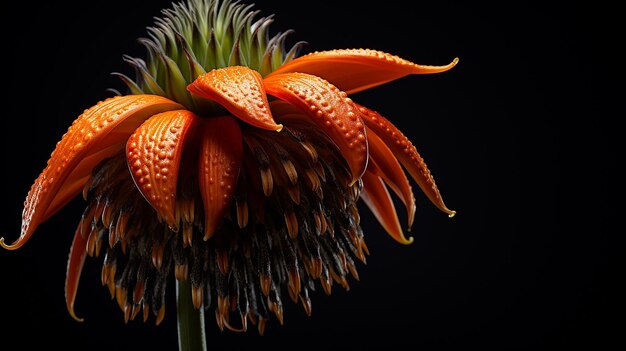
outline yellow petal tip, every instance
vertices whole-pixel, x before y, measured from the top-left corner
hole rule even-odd
[[[414,238],[415,237],[411,236],[408,238],[402,238],[405,239],[399,242],[404,245],[409,245],[413,243],[414,242]]]
[[[73,310],[71,310],[69,311],[71,316],[75,321],[80,322],[84,322],[84,319],[82,318],[77,317]]]
[[[281,124],[277,124],[277,126],[275,130],[277,132],[281,132],[283,128],[283,125]]]
[[[452,210],[451,209],[448,213],[448,217],[451,218],[455,217],[455,216],[457,212]]]
[[[16,245],[9,245],[5,244],[5,241],[4,237],[0,237],[0,246],[5,249],[8,250],[14,250],[18,248]]]

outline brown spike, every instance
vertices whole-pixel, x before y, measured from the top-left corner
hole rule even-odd
[[[332,237],[334,237],[335,232],[334,227],[330,221],[331,220],[324,215],[323,218],[324,218],[324,222],[326,225],[326,229],[331,236]]]
[[[286,225],[287,230],[290,237],[290,238],[295,240],[297,238],[298,230],[298,222],[295,213],[292,211],[288,211],[290,212],[285,212],[284,217]]]
[[[121,287],[116,287],[115,294],[117,302],[119,307],[123,312],[126,305],[127,294],[126,289],[125,289]]]
[[[311,277],[315,279],[316,279],[320,278],[323,268],[323,263],[321,259],[316,257],[311,259]]]
[[[175,267],[175,276],[177,280],[182,281],[186,281],[188,278],[188,266],[185,262],[185,264],[176,264]]]
[[[318,154],[314,146],[309,142],[301,142],[300,144],[307,152],[312,162],[316,163],[318,160]]]
[[[140,305],[133,305],[132,308],[130,319],[131,321],[134,320],[139,313],[141,308]]]
[[[102,219],[102,223],[105,227],[109,227],[110,226],[112,222],[112,218],[113,208],[112,204],[106,204],[102,213],[101,218]]]
[[[347,281],[345,277],[340,275],[331,267],[329,270],[330,272],[330,274],[333,280],[343,287],[347,291],[349,291],[349,286]]]
[[[306,314],[308,315],[306,316],[311,316],[312,312],[312,304],[310,298],[307,296],[300,296],[300,299],[303,306]]]
[[[344,271],[347,270],[347,261],[345,253],[342,251],[341,251],[337,253],[337,255],[341,264],[341,267]]]
[[[315,226],[316,231],[318,235],[322,233],[321,226],[321,220],[320,216],[317,211],[313,210],[312,213],[314,218]]]
[[[101,272],[101,281],[103,286],[105,286],[107,284],[109,277],[109,272],[111,268],[111,266],[107,264],[103,264]]]
[[[93,183],[93,177],[89,177],[87,181],[85,183],[82,190],[82,195],[84,200],[86,201],[88,200],[88,196],[89,190],[91,187]]]
[[[216,323],[219,329],[223,332],[224,330],[224,321],[223,317],[218,310],[215,310]]]
[[[360,246],[367,255],[370,255],[370,252],[363,238],[360,238]]]
[[[320,280],[321,284],[326,295],[330,295],[332,291],[331,289],[332,287],[332,283],[329,277],[321,277]]]
[[[216,249],[217,257],[217,261],[218,267],[221,273],[225,275],[229,274],[228,273],[230,268],[229,263],[229,256],[227,251],[223,249],[219,248]]]
[[[275,304],[274,312],[279,321],[280,325],[284,325],[283,313],[283,309],[282,304]]]
[[[144,323],[147,322],[149,315],[150,310],[149,307],[149,303],[145,300],[143,300],[142,303],[143,315],[143,319]]]
[[[239,228],[244,228],[247,226],[248,222],[248,205],[246,199],[236,200],[236,205],[237,221]]]
[[[125,238],[126,234],[127,227],[128,221],[130,217],[127,213],[120,211],[120,213],[117,218],[117,223],[116,221],[115,227],[117,231],[117,236],[122,240]]]
[[[305,175],[308,182],[310,186],[310,189],[315,192],[318,196],[320,199],[321,197],[321,183],[319,178],[316,172],[311,168],[309,168],[305,170]]]
[[[288,294],[291,300],[295,303],[299,302],[298,301],[298,293],[297,295],[292,286],[293,285],[288,285]]]
[[[315,170],[317,174],[322,181],[322,182],[326,182],[326,176],[324,168],[322,164],[323,163],[317,162],[315,163],[313,163],[313,167]]]
[[[155,322],[157,326],[161,324],[164,319],[165,313],[165,304],[162,304],[160,308],[156,317],[156,322]]]
[[[193,286],[192,287],[192,301],[195,308],[199,310],[201,308],[203,300],[203,291],[202,287],[198,286],[199,287]]]
[[[261,179],[262,184],[263,192],[266,197],[268,197],[272,194],[273,190],[273,179],[271,170],[268,168],[264,169],[260,169]]]
[[[130,317],[132,310],[131,305],[127,303],[128,304],[125,304],[123,309],[124,315],[124,320],[125,324],[127,324],[130,318]]]
[[[108,236],[109,246],[111,248],[113,248],[118,241],[117,233],[114,231],[109,230],[108,232],[109,238]]]
[[[135,286],[135,288],[133,292],[133,303],[134,305],[138,305],[141,301],[143,298],[145,290],[145,281],[139,281]]]
[[[155,244],[152,248],[152,256],[151,254],[153,266],[159,270],[160,270],[162,266],[164,250],[163,249],[163,244]]]
[[[293,267],[293,268],[289,269],[288,276],[289,279],[288,284],[290,288],[292,288],[296,296],[296,297],[300,294],[301,288],[300,276],[297,268]],[[298,302],[296,298],[294,302]]]
[[[360,281],[360,279],[355,265],[353,261],[351,260],[349,260],[347,265],[348,269],[353,277],[356,279],[354,280]]]
[[[89,233],[92,227],[93,219],[93,215],[95,211],[95,206],[91,205],[90,204],[89,211],[85,214],[83,216],[80,222],[81,234],[83,237]]]
[[[92,225],[101,221],[102,216],[105,206],[105,205],[104,201],[98,201],[94,209],[93,214]]]
[[[245,332],[247,331],[247,318],[248,312],[244,313],[240,313],[241,320],[242,326],[242,331]]]
[[[126,255],[127,253],[127,244],[128,240],[126,239],[119,242],[121,243],[122,253]]]
[[[110,293],[112,299],[116,296],[115,277],[117,267],[116,265],[112,265],[109,271],[109,277],[107,281],[107,286]]]
[[[264,318],[260,316],[259,318],[258,325],[258,331],[261,336],[265,335],[264,334],[265,329],[266,325],[267,319]]]
[[[295,167],[291,161],[287,159],[286,160],[282,160],[281,163],[287,175],[289,180],[292,185],[297,185],[298,181],[298,175]]]
[[[287,186],[287,190],[290,197],[293,202],[298,205],[300,204],[300,191],[299,186],[295,185],[291,185],[293,186]]]
[[[269,296],[270,287],[271,283],[271,279],[269,275],[266,275],[260,274],[260,282],[261,290],[264,296]]]
[[[90,231],[87,241],[87,254],[91,257],[93,257],[95,252],[96,242],[99,230],[95,227]]]
[[[94,253],[96,257],[99,257],[102,247],[103,240],[103,235],[104,235],[103,231],[99,230],[98,231],[97,239],[95,241],[95,251]]]
[[[193,231],[193,227],[190,223],[185,221],[184,223],[183,221],[183,247],[187,247],[192,245]]]
[[[254,313],[250,313],[247,315],[250,320],[251,323],[256,326],[257,324],[257,319]]]

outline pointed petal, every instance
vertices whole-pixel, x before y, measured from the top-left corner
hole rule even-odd
[[[82,221],[76,231],[72,244],[68,261],[66,276],[65,289],[66,306],[71,317],[82,323],[83,319],[76,316],[74,309],[74,304],[77,292],[79,282],[83,266],[86,256],[87,243],[89,235],[85,234],[81,234],[81,229]]]
[[[174,230],[178,229],[178,221],[176,217],[176,199],[179,168],[185,142],[190,132],[195,131],[195,126],[200,122],[200,118],[190,111],[186,110],[176,110],[161,113],[153,116],[144,122],[130,137],[126,145],[126,152],[128,164],[135,184],[145,198],[170,227]]]
[[[355,104],[344,93],[328,82],[316,76],[300,73],[277,74],[264,79],[265,88],[268,93],[292,104],[308,115],[314,123],[329,136],[337,146],[347,162],[352,174],[352,184],[358,180],[366,169],[368,157],[368,148],[365,127],[358,115],[358,110]]]
[[[30,238],[37,226],[47,219],[55,211],[49,211],[51,204],[65,204],[80,192],[80,187],[76,186],[77,181],[82,179],[87,180],[92,168],[105,158],[109,157],[122,150],[123,146],[120,142],[126,140],[132,131],[147,118],[157,113],[169,110],[183,108],[179,104],[162,97],[151,95],[130,95],[128,96],[117,96],[101,102],[84,112],[71,126],[53,151],[46,167],[33,184],[26,199],[22,217],[22,227],[20,237],[11,245],[4,244],[4,239],[0,237],[0,245],[6,249],[18,249]],[[104,153],[99,152],[119,143],[120,149],[110,149]],[[62,191],[68,186],[73,192]],[[81,162],[88,160],[88,164]],[[89,157],[98,154],[98,157]]]
[[[440,66],[419,65],[390,54],[379,51],[364,49],[342,49],[310,53],[295,59],[285,64],[274,71],[268,77],[273,75],[292,72],[298,72],[311,74],[324,78],[345,92],[351,94],[380,85],[411,74],[429,74],[443,72],[452,68],[459,62],[457,57],[448,65]]]
[[[415,199],[409,182],[400,164],[393,153],[380,137],[368,128],[367,131],[370,156],[370,163],[372,162],[377,166],[372,168],[398,196],[404,204],[407,209],[408,225],[409,231],[413,222],[416,208]]]
[[[200,76],[191,84],[186,88],[192,93],[198,96],[216,101],[234,115],[247,123],[262,129],[278,131],[282,130],[282,125],[276,124],[271,114],[268,101],[264,91],[262,78],[259,73],[249,68],[241,66],[230,66],[225,68],[213,70]]]
[[[365,124],[384,141],[432,203],[438,208],[452,217],[457,213],[447,208],[435,183],[434,179],[424,161],[417,151],[415,147],[401,131],[385,118],[376,112],[359,105],[361,117]]]
[[[370,209],[379,222],[391,237],[400,243],[407,245],[413,242],[413,237],[406,238],[403,233],[395,208],[394,204],[386,187],[382,179],[369,169],[362,176],[363,184],[363,188],[360,194],[361,198]]]
[[[229,208],[234,196],[236,184],[242,160],[243,149],[241,129],[234,118],[230,116],[205,119],[201,127],[201,143],[199,163],[199,185],[204,207],[205,217],[204,240],[208,240],[214,233]]]

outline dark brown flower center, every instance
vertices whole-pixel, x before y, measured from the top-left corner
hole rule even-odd
[[[133,319],[143,309],[144,321],[152,311],[159,323],[163,319],[166,287],[174,278],[191,282],[194,305],[199,308],[214,309],[218,326],[245,330],[248,320],[257,325],[261,334],[272,313],[282,322],[284,292],[295,302],[301,302],[307,313],[311,313],[310,292],[321,286],[328,295],[334,282],[348,289],[348,274],[358,278],[354,258],[365,261],[366,250],[356,205],[362,185],[360,181],[350,186],[350,173],[338,150],[318,128],[303,121],[290,121],[281,133],[264,131],[253,127],[243,127],[244,156],[233,203],[215,234],[207,241],[203,240],[203,210],[196,178],[197,160],[185,157],[181,166],[177,198],[181,221],[176,232],[160,221],[155,211],[136,188],[130,175],[124,153],[109,159],[95,169],[86,189],[89,204],[83,216],[83,223],[91,230],[87,252],[93,256],[106,246],[102,274],[102,283],[107,285],[128,319]],[[232,315],[237,316],[237,322],[231,322]]]

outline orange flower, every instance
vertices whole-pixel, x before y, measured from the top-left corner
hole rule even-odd
[[[406,206],[409,230],[414,220],[415,201],[405,169],[435,206],[451,216],[426,165],[411,142],[385,117],[351,100],[348,95],[409,75],[445,72],[456,65],[457,59],[444,66],[422,66],[380,51],[358,49],[317,52],[293,59],[298,45],[287,53],[283,48],[284,33],[268,40],[265,34],[270,21],[267,17],[253,23],[250,7],[224,2],[192,0],[165,14],[142,43],[148,48],[149,60],[125,58],[137,71],[136,81],[118,73],[132,94],[111,97],[84,111],[64,135],[26,197],[20,238],[8,246],[0,237],[0,245],[9,250],[21,248],[39,226],[81,192],[88,204],[74,235],[67,271],[66,298],[68,311],[76,319],[73,307],[85,255],[96,256],[106,247],[101,278],[129,320],[143,310],[144,321],[152,310],[158,323],[164,318],[164,289],[173,268],[176,279],[191,282],[194,307],[215,308],[218,326],[238,330],[229,323],[231,311],[238,311],[244,330],[249,319],[262,331],[271,311],[282,321],[281,290],[286,289],[292,301],[301,302],[309,315],[311,311],[309,292],[317,280],[328,294],[334,282],[348,288],[347,274],[358,278],[353,257],[364,261],[367,250],[359,223],[357,200],[362,199],[391,237],[404,245],[413,242],[403,232],[388,186]]]

